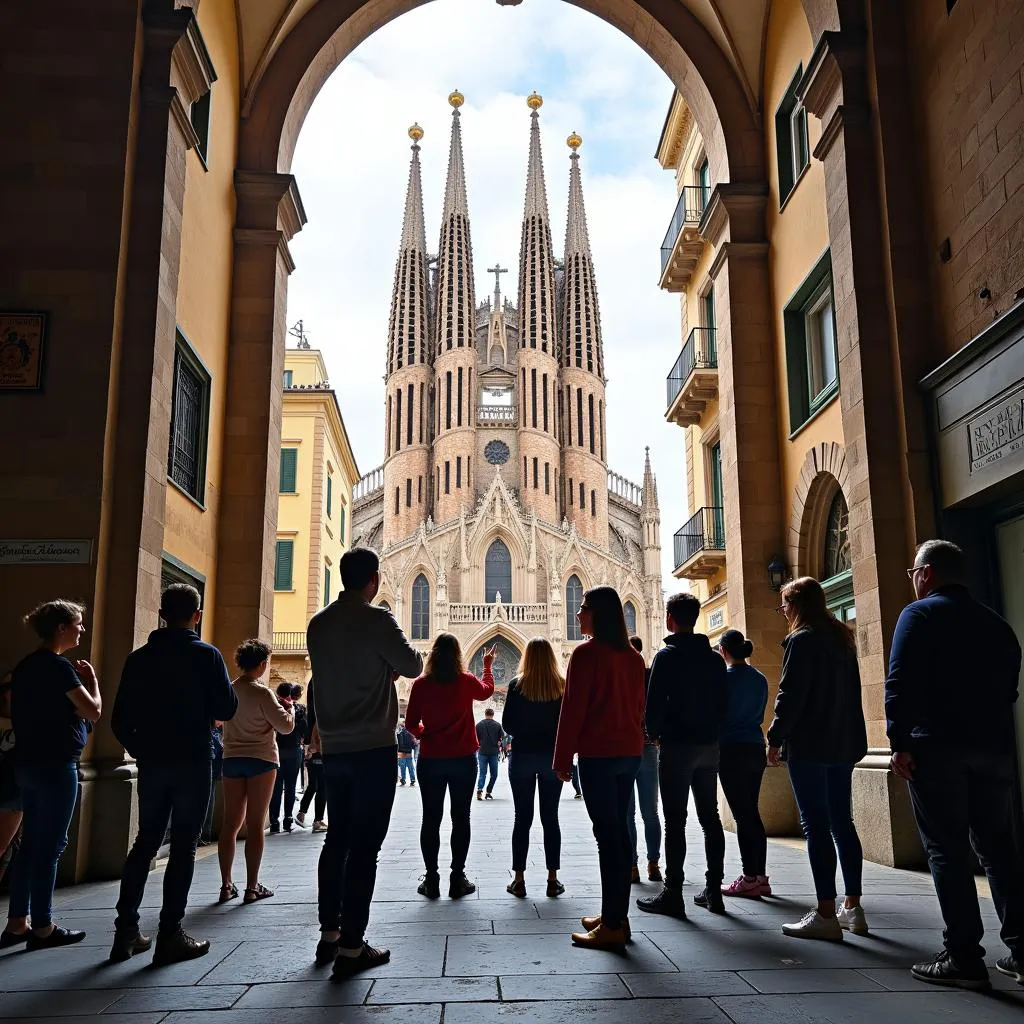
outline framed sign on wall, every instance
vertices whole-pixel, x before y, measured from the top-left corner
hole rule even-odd
[[[0,311],[0,391],[34,391],[41,390],[46,321],[46,314],[41,312],[10,312]]]

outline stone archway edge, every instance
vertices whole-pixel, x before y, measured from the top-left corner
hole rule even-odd
[[[850,479],[845,447],[837,442],[822,442],[807,451],[792,498],[786,557],[787,567],[793,574],[806,575],[803,569],[808,527],[808,510],[814,507],[815,485],[823,474],[833,477],[842,491],[848,508],[851,506]]]

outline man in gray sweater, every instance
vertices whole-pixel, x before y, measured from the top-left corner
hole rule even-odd
[[[331,979],[340,980],[390,960],[390,950],[371,947],[364,938],[376,876],[377,858],[388,829],[395,791],[396,725],[399,714],[395,679],[420,675],[423,661],[388,610],[372,604],[380,585],[379,559],[372,550],[356,547],[343,555],[339,563],[344,593],[310,620],[306,640],[313,674],[308,699],[310,728],[317,725],[322,745],[329,827],[319,862],[319,915],[321,934],[316,953],[317,964],[335,963]]]

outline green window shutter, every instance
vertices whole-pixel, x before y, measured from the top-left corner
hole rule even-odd
[[[279,489],[281,493],[296,493],[297,475],[297,460],[298,450],[294,448],[285,448],[281,450],[280,463],[280,484]]]
[[[331,597],[331,572],[329,566],[325,566],[324,575],[324,594],[323,603],[325,608],[330,603]]]
[[[293,370],[285,370],[283,373],[283,388],[291,388],[293,384]]]
[[[278,540],[276,544],[275,575],[275,590],[282,591],[292,591],[294,544],[293,540]]]
[[[331,518],[332,512],[332,485],[333,483],[332,476],[328,474],[326,484],[326,513],[328,520]]]
[[[340,508],[339,513],[340,523],[339,532],[339,536],[341,543],[345,544],[346,516],[346,509],[344,503]]]

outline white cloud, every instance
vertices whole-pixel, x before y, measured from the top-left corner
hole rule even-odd
[[[421,152],[428,245],[437,246],[451,119],[446,96],[456,86],[466,95],[462,121],[478,297],[486,296],[493,284],[485,269],[498,259],[513,271],[502,280],[505,292],[514,295],[529,132],[525,95],[535,88],[545,96],[541,123],[552,228],[558,251],[563,239],[569,164],[564,138],[575,129],[583,135],[582,163],[590,236],[598,275],[606,357],[609,466],[639,483],[647,444],[659,479],[665,585],[671,591],[672,535],[685,519],[683,433],[664,422],[665,378],[680,348],[678,300],[656,288],[660,244],[675,203],[673,180],[652,158],[672,89],[664,74],[634,43],[599,19],[559,0],[532,0],[521,7],[503,8],[487,0],[436,0],[383,27],[348,57],[322,89],[306,119],[292,163],[310,222],[290,245],[298,267],[289,284],[289,324],[302,317],[313,345],[323,350],[362,472],[382,462],[386,332],[408,172],[408,125],[417,120],[426,130]]]

